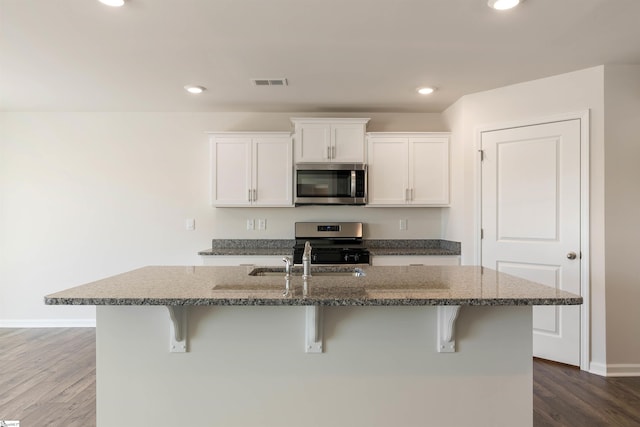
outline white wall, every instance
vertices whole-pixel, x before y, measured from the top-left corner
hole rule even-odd
[[[640,65],[630,66],[612,66],[606,65],[604,76],[605,98],[605,163],[606,173],[605,186],[606,198],[605,213],[606,255],[607,361],[607,372],[614,374],[628,372],[630,364],[635,364],[636,372],[640,371],[640,311],[637,306],[640,299],[640,266],[638,252],[638,242],[640,242],[640,188],[640,122]]]
[[[453,199],[452,207],[443,213],[443,222],[448,225],[444,232],[445,239],[462,241],[462,264],[471,264],[477,261],[477,254],[474,244],[476,236],[477,171],[479,166],[477,151],[476,131],[479,127],[527,119],[543,118],[553,115],[590,109],[590,185],[591,293],[592,363],[601,364],[606,363],[605,257],[604,186],[604,66],[587,69],[465,96],[444,112],[442,116],[452,132],[452,171],[464,171],[464,179],[454,179],[452,189]],[[634,360],[640,360],[640,353]]]
[[[330,219],[364,221],[370,225],[367,238],[441,238],[441,208],[394,209],[347,207],[316,207],[265,209],[214,209],[209,204],[209,148],[205,131],[248,131],[291,130],[290,117],[305,114],[211,113],[35,113],[0,113],[0,326],[88,324],[96,317],[93,307],[44,306],[43,295],[149,264],[200,264],[197,251],[210,247],[211,238],[293,238],[293,221]],[[446,131],[440,114],[409,114],[361,113],[340,115],[372,118],[368,127],[369,131]],[[246,218],[267,218],[267,230],[248,232],[244,229]],[[186,218],[196,218],[196,231],[185,231]],[[398,231],[399,218],[409,219],[409,231]]]

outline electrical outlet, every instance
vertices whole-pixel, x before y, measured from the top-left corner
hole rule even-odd
[[[186,230],[191,231],[195,230],[195,219],[191,218],[187,219],[186,218],[185,226]]]
[[[252,219],[247,219],[246,224],[246,229],[249,230],[254,230],[254,220]]]
[[[258,219],[258,230],[266,230],[266,219]]]
[[[406,231],[408,228],[408,220],[406,219],[401,219],[399,223],[399,229],[402,231]]]

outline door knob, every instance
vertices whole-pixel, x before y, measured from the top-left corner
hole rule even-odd
[[[567,254],[567,258],[571,260],[573,260],[577,258],[577,254],[574,252],[570,252]]]

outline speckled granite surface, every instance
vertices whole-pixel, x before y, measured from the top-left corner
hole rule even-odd
[[[291,255],[295,240],[279,239],[212,239],[212,248],[198,252],[198,255],[216,255],[239,256],[261,255],[264,256],[270,255],[279,256],[284,256]]]
[[[381,256],[394,255],[406,256],[415,255],[461,255],[461,243],[438,239],[418,239],[396,240],[395,239],[381,240],[372,239],[366,241],[365,245],[369,250],[373,256],[377,255]]]
[[[438,239],[369,239],[364,241],[363,246],[369,249],[372,255],[460,255],[461,251],[460,243],[456,242]],[[282,256],[291,255],[295,241],[283,239],[213,239],[212,248],[200,251],[199,255],[218,255],[237,256],[266,255]]]
[[[302,291],[303,281],[301,275],[294,275],[291,280],[293,295],[283,296],[285,281],[283,276],[251,276],[254,267],[164,266],[150,266],[46,296],[45,303],[51,305],[302,305],[348,306],[435,305],[574,305],[583,303],[581,297],[485,268],[473,266],[440,266],[362,267],[366,277],[320,275],[312,277],[309,282],[309,293],[305,296]],[[331,271],[329,267],[315,265],[311,272]],[[337,272],[345,267],[331,267]]]

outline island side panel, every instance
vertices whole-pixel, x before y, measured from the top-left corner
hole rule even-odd
[[[169,353],[169,317],[166,307],[100,306],[97,311],[97,406],[98,426],[188,425],[193,427],[348,426],[386,427],[392,425],[411,426],[532,426],[532,307],[462,307],[456,326],[457,353],[436,353],[436,307],[324,307],[325,354],[304,353],[304,307],[189,307],[189,353]]]

